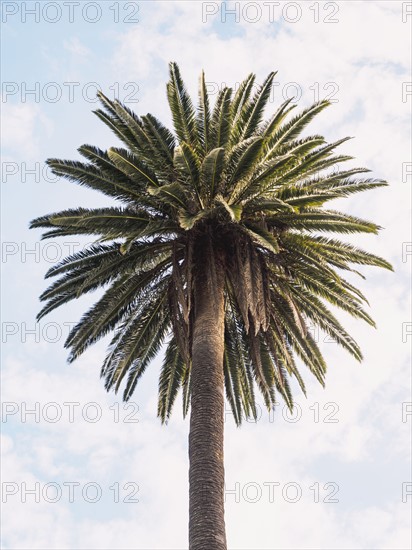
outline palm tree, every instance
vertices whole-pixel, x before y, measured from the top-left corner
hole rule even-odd
[[[95,235],[97,243],[64,259],[48,271],[45,278],[60,276],[40,297],[46,304],[37,319],[64,304],[102,286],[108,289],[72,330],[64,346],[70,349],[70,363],[100,338],[116,329],[101,371],[106,389],[118,391],[124,381],[124,401],[131,397],[138,381],[163,344],[167,344],[159,380],[158,416],[166,424],[180,388],[183,392],[183,415],[191,408],[189,446],[190,471],[189,540],[190,550],[225,550],[223,433],[225,392],[237,425],[245,418],[256,417],[255,389],[260,391],[268,409],[273,408],[279,393],[291,409],[293,405],[289,377],[294,377],[304,393],[305,388],[296,359],[308,368],[323,386],[327,366],[311,333],[308,324],[318,326],[358,360],[363,358],[357,344],[326,306],[325,301],[374,326],[374,322],[362,306],[366,300],[360,291],[342,277],[341,271],[353,271],[353,263],[392,268],[384,259],[324,234],[328,233],[377,233],[380,228],[375,223],[322,207],[328,201],[386,185],[382,180],[352,177],[370,171],[362,167],[328,172],[329,167],[353,158],[333,152],[345,139],[329,144],[319,135],[300,138],[301,132],[313,118],[330,104],[324,100],[293,116],[287,116],[296,107],[287,99],[267,122],[262,121],[275,73],[271,73],[253,94],[255,76],[251,73],[235,92],[224,86],[211,108],[203,71],[200,78],[198,108],[194,107],[182,81],[177,64],[171,63],[167,94],[173,118],[175,136],[151,114],[139,117],[119,102],[98,94],[103,107],[95,112],[126,146],[105,151],[86,144],[78,149],[87,162],[48,159],[52,172],[117,199],[123,206],[91,209],[76,208],[40,217],[31,222],[31,228],[46,228],[43,239],[71,235]]]

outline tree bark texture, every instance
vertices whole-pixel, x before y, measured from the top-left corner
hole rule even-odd
[[[197,276],[194,298],[195,315],[193,333],[191,388],[191,409],[189,443],[189,550],[227,550],[224,515],[224,373],[223,369],[224,347],[224,272],[222,259],[217,257],[215,263],[214,277],[211,276],[206,262],[211,260],[205,252],[202,273]]]

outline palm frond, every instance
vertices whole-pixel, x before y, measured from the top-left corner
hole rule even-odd
[[[170,79],[167,85],[167,94],[175,128],[176,134],[180,141],[184,141],[196,149],[199,145],[196,124],[196,114],[190,97],[187,92],[181,77],[179,68],[176,63],[170,63],[169,66]]]

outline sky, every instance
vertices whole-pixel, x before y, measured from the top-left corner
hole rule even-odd
[[[204,69],[212,100],[222,85],[235,87],[252,71],[260,83],[271,70],[278,71],[267,110],[268,117],[284,99],[293,96],[299,110],[327,96],[333,104],[313,121],[306,132],[322,134],[330,142],[345,136],[354,136],[341,150],[355,157],[354,166],[366,166],[391,185],[338,202],[337,208],[373,220],[384,228],[379,235],[350,239],[393,263],[394,272],[363,267],[365,278],[355,282],[367,296],[377,330],[340,313],[339,317],[361,346],[365,359],[360,365],[334,343],[315,333],[329,366],[325,390],[305,372],[308,398],[296,392],[296,411],[291,417],[281,402],[270,416],[262,407],[260,419],[237,428],[228,409],[225,420],[226,521],[229,550],[406,550],[410,548],[412,487],[411,458],[412,409],[410,363],[412,332],[410,281],[412,246],[410,216],[412,172],[410,115],[412,102],[411,41],[412,2],[385,1],[297,2],[108,1],[96,2],[5,2],[1,3],[2,33],[1,131],[2,135],[2,424],[2,549],[181,550],[187,548],[188,498],[187,420],[182,419],[180,400],[167,427],[156,418],[157,382],[162,354],[152,363],[127,406],[118,395],[106,393],[99,375],[108,339],[102,340],[70,366],[63,345],[71,326],[96,299],[97,293],[82,299],[36,323],[40,294],[46,289],[45,273],[55,262],[88,244],[83,238],[40,242],[40,230],[27,230],[31,218],[76,206],[93,207],[111,204],[109,199],[51,175],[43,163],[49,157],[78,159],[77,147],[87,142],[105,149],[119,142],[94,114],[97,88],[112,98],[117,97],[140,115],[151,112],[169,126],[171,119],[165,96],[169,61],[177,61],[189,90],[195,97],[200,70]]]

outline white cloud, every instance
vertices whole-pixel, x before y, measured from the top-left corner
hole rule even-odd
[[[85,46],[76,36],[72,36],[70,39],[63,42],[64,48],[72,54],[78,57],[82,58],[86,57],[90,55],[90,49]]]
[[[13,155],[13,161],[24,159],[25,160],[36,158],[39,152],[40,138],[41,134],[50,137],[53,125],[51,121],[44,114],[38,104],[32,103],[11,103],[9,98],[5,98],[5,102],[2,105],[2,122],[1,129],[3,145],[9,152],[9,156]]]

